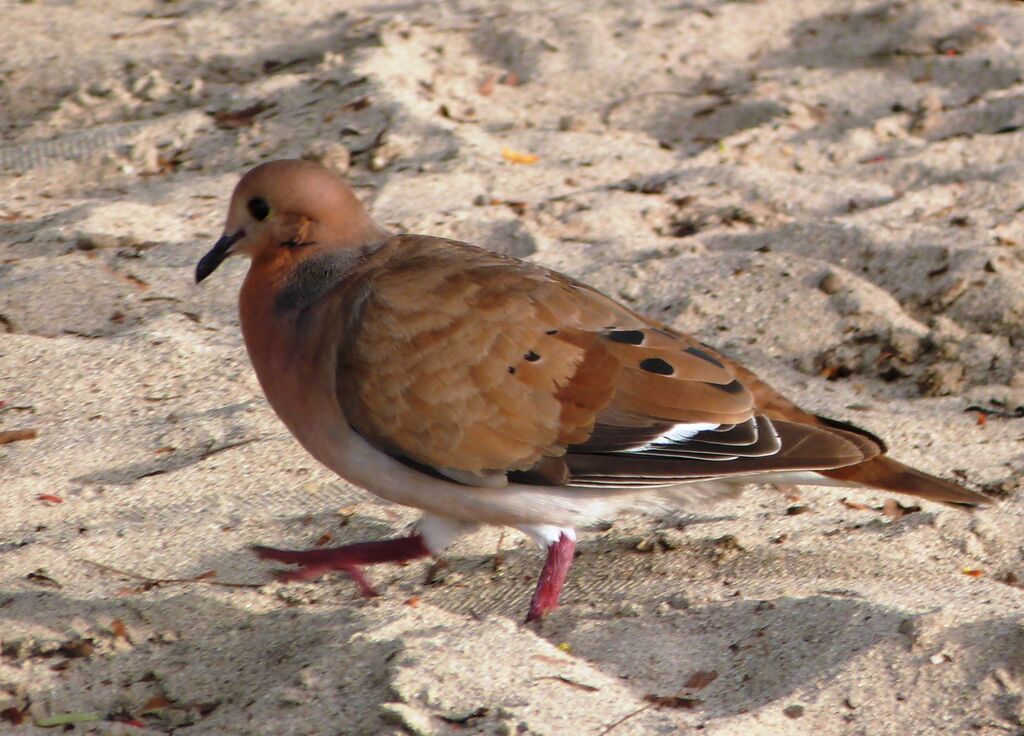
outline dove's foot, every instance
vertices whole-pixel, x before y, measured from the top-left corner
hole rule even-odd
[[[557,540],[548,546],[548,554],[532,599],[526,621],[528,622],[538,620],[557,608],[561,591],[573,559],[576,545],[575,539],[563,532]]]
[[[259,558],[302,566],[298,570],[278,573],[275,578],[283,582],[292,582],[313,580],[329,572],[341,570],[347,573],[358,586],[365,597],[378,595],[363,573],[361,568],[366,565],[390,562],[402,562],[431,555],[420,535],[416,534],[407,537],[371,542],[354,543],[340,547],[308,550],[284,550],[258,546],[252,548]]]

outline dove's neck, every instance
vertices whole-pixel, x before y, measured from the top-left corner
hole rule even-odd
[[[345,329],[344,299],[346,283],[365,260],[380,247],[344,249],[310,246],[300,250],[276,248],[272,253],[254,258],[240,293],[240,319],[244,340],[255,371],[268,401],[287,426],[309,449],[305,438],[316,427],[346,425],[337,401],[324,401],[325,397],[334,397],[337,348]]]

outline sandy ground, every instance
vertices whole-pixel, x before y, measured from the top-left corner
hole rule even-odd
[[[433,4],[262,0],[4,2],[0,49],[0,432],[34,430],[38,436],[0,445],[0,731],[29,734],[52,717],[101,719],[72,725],[74,733],[289,734],[903,734],[1024,733],[1024,520],[1021,497],[1024,380],[1024,7],[1018,1],[510,2],[442,0]],[[416,517],[341,483],[307,457],[264,404],[241,343],[234,303],[244,264],[231,262],[200,288],[191,283],[194,263],[219,234],[227,196],[240,173],[258,161],[305,154],[348,170],[377,217],[395,228],[473,240],[571,273],[743,360],[810,407],[883,434],[897,457],[999,496],[999,506],[971,515],[929,505],[883,514],[881,494],[801,489],[799,500],[767,487],[701,514],[626,518],[584,534],[562,608],[538,629],[520,624],[542,555],[516,534],[485,529],[452,548],[444,568],[425,563],[372,571],[383,597],[362,601],[345,578],[281,587],[246,545],[308,546],[398,535]]]

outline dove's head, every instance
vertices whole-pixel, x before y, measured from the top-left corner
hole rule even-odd
[[[323,165],[309,160],[279,160],[262,164],[248,171],[236,186],[231,199],[224,233],[214,246],[196,265],[196,282],[206,279],[229,255],[242,254],[254,259],[283,248],[297,255],[315,246],[334,248],[355,248],[383,240],[387,235],[386,231],[374,222],[344,179]]]

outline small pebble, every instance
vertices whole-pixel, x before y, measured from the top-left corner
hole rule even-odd
[[[833,271],[829,271],[824,275],[819,283],[819,289],[826,294],[836,294],[842,287],[842,280],[840,276]]]

